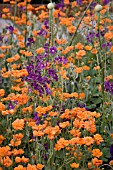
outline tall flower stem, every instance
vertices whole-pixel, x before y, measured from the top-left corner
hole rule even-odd
[[[76,30],[71,39],[68,45],[69,46],[71,46],[73,41],[74,40],[80,25],[83,19],[84,18],[87,11],[91,5],[94,0],[92,0],[87,7],[81,18],[81,19],[78,24]]]
[[[50,35],[49,40],[49,46],[53,46],[53,9],[50,9],[49,12],[49,28],[50,26],[49,31]]]
[[[104,70],[105,69],[104,62],[104,57],[102,51],[102,45],[101,41],[100,28],[100,12],[98,12],[98,26],[99,40],[100,50],[101,64],[100,62],[101,70],[101,76],[102,90],[102,101],[104,106],[105,97],[104,92],[104,79],[105,75]]]
[[[27,4],[28,3],[27,0],[26,1],[26,20],[25,33],[25,45],[26,47],[27,35],[27,14],[28,16]]]

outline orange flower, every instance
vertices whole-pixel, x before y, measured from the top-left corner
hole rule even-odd
[[[12,161],[7,155],[6,157],[5,157],[1,160],[2,166],[3,164],[6,168],[7,167],[11,166],[13,162]]]
[[[109,40],[113,38],[113,33],[112,32],[108,32],[103,36],[108,40],[106,41],[111,41]]]
[[[0,147],[0,157],[7,156],[9,151],[10,151],[10,147],[8,146],[4,147]]]
[[[69,26],[67,29],[69,33],[74,33],[76,31],[76,27],[74,26]]]
[[[62,51],[62,53],[63,55],[68,53],[69,52],[74,49],[74,46],[67,46],[65,50]]]
[[[49,126],[45,128],[44,133],[47,134],[48,134],[48,138],[51,140],[55,139],[54,138],[54,136],[56,136],[61,132],[59,126],[56,126],[54,127]]]
[[[102,156],[102,151],[101,153],[99,149],[94,149],[92,150],[92,154],[94,157],[98,157],[98,158]]]
[[[88,146],[89,146],[94,143],[94,139],[91,137],[84,137],[84,144]]]
[[[96,158],[92,159],[93,166],[94,165],[97,167],[101,165],[103,161]]]
[[[17,140],[21,140],[24,136],[22,133],[18,133],[18,134],[13,135],[13,138]]]
[[[79,99],[84,99],[85,97],[85,93],[80,93],[79,95]]]
[[[64,4],[69,5],[70,4],[69,0],[64,0]]]
[[[18,165],[18,167],[15,167],[14,170],[25,170],[27,169],[22,166],[23,165]]]
[[[75,130],[74,127],[71,131],[70,129],[70,134],[76,137],[80,137],[81,133],[80,130]]]
[[[78,168],[79,167],[79,163],[73,163],[69,165],[73,168]]]
[[[60,138],[55,145],[55,149],[54,147],[55,150],[60,150],[67,146],[68,146],[69,142],[70,141],[63,139],[65,138]]]
[[[91,50],[92,55],[93,54],[97,54],[98,51],[94,48]]]
[[[19,146],[21,144],[21,140],[17,140],[11,139],[10,144],[13,146]]]
[[[0,97],[3,97],[5,93],[4,89],[0,89]]]
[[[47,115],[52,116],[57,116],[58,114],[58,112],[51,112],[53,111],[49,112],[49,114]]]
[[[0,102],[0,103],[0,112],[4,111],[5,109],[5,105],[1,103],[3,102]]]
[[[92,49],[92,46],[87,46],[89,45],[85,46],[85,48],[88,52],[89,51]]]
[[[83,49],[83,45],[81,43],[77,43],[75,46],[76,49],[82,50]]]
[[[1,134],[0,137],[0,145],[5,139]]]
[[[10,73],[12,72],[8,71],[7,72],[2,74],[2,77],[7,78],[12,74]]]
[[[91,169],[92,167],[92,163],[90,162],[88,162],[88,168]]]
[[[29,162],[29,158],[26,158],[23,156],[22,155],[21,162],[28,163]]]
[[[28,57],[31,57],[33,55],[32,52],[27,51],[23,53],[25,54],[24,55]]]
[[[34,137],[39,136],[44,136],[44,132],[40,131],[33,131],[33,136],[36,136]]]
[[[15,160],[16,163],[20,163],[21,162],[21,158],[20,157],[16,157]]]
[[[12,123],[12,127],[16,130],[23,130],[24,126],[24,120],[22,119],[17,119]]]
[[[4,3],[7,2],[11,1],[9,0],[3,0]]]
[[[0,54],[0,58],[4,58],[5,56],[5,54]]]
[[[109,165],[113,165],[113,161],[112,159],[109,163]]]
[[[84,50],[78,50],[80,51],[76,52],[76,58],[78,59],[82,59],[82,57],[86,55],[86,51]]]
[[[96,134],[95,136],[94,134],[94,138],[95,140],[97,145],[99,145],[101,141],[102,143],[103,141],[103,139],[100,134]]]
[[[70,126],[70,125],[69,121],[65,121],[67,122],[59,123],[59,125],[62,129],[63,128]]]
[[[80,74],[83,70],[83,68],[81,67],[75,67],[77,68],[73,71],[76,73]]]
[[[24,152],[24,150],[22,149],[16,150],[18,149],[14,149],[12,152],[14,156],[23,154]]]
[[[96,66],[92,69],[97,70],[101,69],[100,68],[100,66]]]
[[[39,164],[37,164],[37,166],[38,170],[42,170],[44,166],[45,165]]]
[[[2,11],[6,13],[9,12],[9,8],[6,8],[2,9]]]
[[[113,54],[113,45],[110,49],[110,50]]]
[[[44,48],[41,47],[37,49],[36,52],[38,54],[40,54],[44,52]]]
[[[36,165],[34,165],[28,164],[27,166],[27,170],[37,170],[37,169]]]
[[[91,68],[90,67],[86,66],[83,66],[83,70],[87,71]]]

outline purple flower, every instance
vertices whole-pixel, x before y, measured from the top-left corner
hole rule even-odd
[[[64,8],[64,0],[61,0],[60,3],[55,5],[55,9],[56,7],[57,9],[61,8],[62,12]]]
[[[26,7],[24,6],[20,6],[20,10],[21,10],[25,11]]]
[[[12,26],[7,26],[6,29],[9,30],[10,33],[12,34],[14,30],[14,27]]]
[[[14,109],[14,105],[10,102],[8,105],[8,109],[10,110]]]
[[[0,41],[2,41],[3,37],[1,35],[0,37]]]
[[[35,113],[32,115],[37,116],[37,112],[33,112]]]
[[[48,159],[47,154],[43,154],[42,156],[46,162]]]
[[[38,34],[44,36],[48,33],[43,29],[42,28]]]
[[[49,46],[49,44],[47,43],[45,43],[44,48],[46,52],[48,52]]]
[[[103,44],[102,45],[103,50],[106,46],[106,43],[105,43]]]
[[[113,82],[107,81],[104,82],[104,87],[105,91],[110,93],[113,94]]]
[[[111,42],[107,42],[107,43],[102,44],[102,47],[103,49],[107,47],[109,48],[113,45],[112,44]]]
[[[107,42],[107,46],[109,49],[112,45],[112,43],[111,42]]]
[[[82,0],[77,0],[77,4],[80,5],[82,5]]]
[[[49,20],[45,20],[44,23],[46,29],[49,29]]]
[[[27,41],[27,46],[30,46],[33,42],[34,44],[34,39],[33,38],[29,38],[27,39],[28,43]]]
[[[88,111],[88,109],[84,103],[79,103],[78,102],[77,107],[84,108]]]
[[[48,143],[45,143],[44,146],[45,150],[48,150]]]
[[[38,113],[36,112],[34,112],[33,116],[34,114],[34,120],[35,120],[37,125],[40,124],[40,120],[38,116]]]
[[[58,81],[58,77],[55,70],[50,68],[48,70],[49,77],[50,75],[54,80]]]
[[[0,13],[0,18],[2,18],[2,13]]]
[[[27,42],[34,43],[34,39],[32,38],[28,38],[27,40],[29,41]]]
[[[53,55],[57,52],[57,48],[54,46],[53,45],[50,49],[50,54]]]
[[[104,0],[104,5],[107,5],[110,1],[111,0]]]
[[[67,59],[61,56],[57,56],[59,57],[55,57],[54,62],[54,63],[58,62],[60,64],[61,63],[65,64],[69,61]]]
[[[93,32],[89,32],[89,33],[86,37],[86,38],[88,42],[92,42],[92,40],[96,35],[96,33],[92,31]]]
[[[113,155],[113,143],[110,147],[110,153],[112,157]]]

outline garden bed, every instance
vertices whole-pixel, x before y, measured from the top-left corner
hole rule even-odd
[[[4,4],[1,8],[1,21],[8,21],[6,26],[1,22],[3,29],[0,30],[0,170],[70,170],[74,169],[81,170],[99,170],[103,169],[108,170],[113,169],[113,18],[112,10],[113,2],[108,0],[96,1],[87,1],[81,0],[73,1],[65,0],[58,4],[55,4],[51,2],[47,5],[31,5],[29,0],[24,2],[16,1],[10,1],[11,5],[4,5],[9,1],[4,0]]]

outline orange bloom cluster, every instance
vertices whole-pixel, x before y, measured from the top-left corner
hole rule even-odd
[[[3,97],[5,93],[5,90],[4,89],[0,89],[0,97]]]
[[[24,126],[24,120],[22,119],[17,119],[12,123],[12,127],[16,130],[23,130]]]
[[[51,104],[50,106],[44,107],[39,106],[35,109],[36,111],[37,113],[38,111],[38,115],[41,116],[52,109],[52,108]]]
[[[0,33],[0,58],[1,66],[0,75],[2,78],[0,93],[0,170],[4,169],[25,170],[35,170],[50,169],[51,166],[56,166],[55,168],[59,170],[60,162],[64,162],[62,167],[64,170],[67,163],[70,169],[89,169],[96,170],[103,162],[104,152],[101,151],[101,143],[108,140],[105,139],[108,134],[101,135],[96,127],[96,122],[100,127],[100,118],[101,114],[95,111],[91,111],[78,107],[79,102],[89,106],[91,103],[91,109],[97,109],[98,105],[104,108],[104,102],[110,107],[109,101],[103,101],[107,99],[102,99],[102,88],[97,92],[99,89],[97,86],[98,82],[102,77],[102,73],[105,74],[103,80],[112,80],[113,76],[109,66],[112,62],[113,44],[112,45],[113,33],[113,26],[111,26],[112,20],[106,17],[108,12],[111,7],[107,5],[103,5],[100,15],[100,22],[96,12],[94,12],[90,6],[88,11],[86,7],[92,0],[82,0],[83,6],[74,1],[64,0],[63,10],[55,5],[53,10],[50,10],[44,5],[34,7],[30,4],[31,0],[18,1],[3,0],[4,3],[10,3],[14,10],[10,11],[8,6],[2,10],[2,18],[10,20],[14,22],[13,26],[8,27],[5,32]],[[39,89],[43,88],[44,92],[49,89],[51,92],[46,95],[46,93],[40,95]],[[94,31],[94,38],[89,34]],[[54,55],[50,55],[52,47]],[[103,61],[107,62],[102,68]],[[95,23],[95,29],[93,26],[93,19]],[[40,78],[42,83],[37,83]],[[21,29],[16,28],[17,24]],[[107,29],[103,28],[105,24]],[[55,80],[58,75],[58,81]],[[98,104],[98,99],[100,99],[100,103]],[[18,12],[14,11],[18,8]],[[84,18],[81,18],[83,12],[83,14]],[[37,88],[32,89],[36,85]],[[32,77],[28,78],[29,74]],[[111,43],[109,47],[107,45]],[[103,0],[101,3],[104,4]],[[98,38],[98,33],[100,34]],[[100,44],[105,42],[105,44]],[[41,69],[39,68],[41,64]],[[48,80],[46,84],[46,79]]]
[[[10,62],[14,62],[20,59],[20,57],[17,53],[16,55],[12,57],[7,59],[7,62],[12,63]]]
[[[4,135],[0,135],[0,144],[6,139],[2,136]]]

